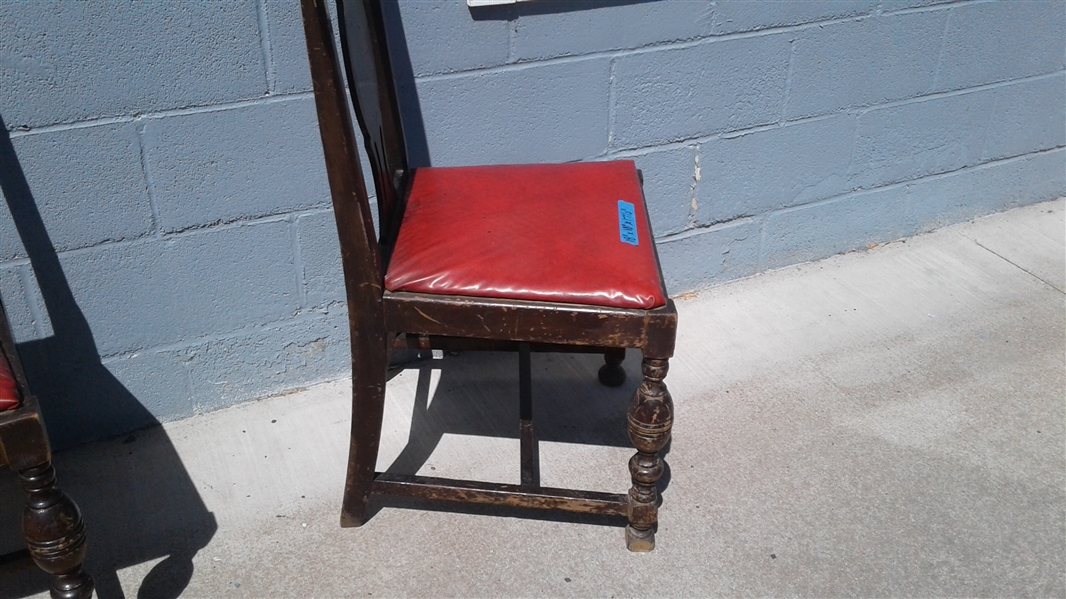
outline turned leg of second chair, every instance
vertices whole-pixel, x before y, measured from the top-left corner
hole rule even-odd
[[[51,597],[55,599],[87,599],[92,596],[94,587],[92,578],[81,569],[86,555],[86,535],[80,512],[76,504],[55,486],[55,471],[50,461],[41,465],[19,472],[19,480],[28,497],[23,523],[23,531],[31,556],[38,567],[52,575]]]
[[[633,483],[629,493],[628,525],[626,529],[627,548],[632,551],[649,551],[654,548],[657,519],[658,482],[664,471],[664,463],[659,453],[668,442],[673,421],[673,406],[671,397],[663,381],[668,369],[668,360],[645,357],[642,364],[644,378],[635,393],[627,415],[629,436],[637,451],[630,461],[629,466]]]

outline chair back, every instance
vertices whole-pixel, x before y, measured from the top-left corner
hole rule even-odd
[[[351,129],[346,100],[332,97],[342,89],[339,67],[342,63],[348,86],[348,95],[355,113],[371,168],[378,213],[377,247],[368,248],[375,254],[383,253],[377,260],[379,268],[383,269],[401,220],[408,168],[406,150],[396,88],[388,52],[381,0],[336,0],[343,63],[339,60],[334,48],[332,31],[324,0],[305,0],[302,5],[321,128],[334,129],[327,134],[345,138],[331,144],[326,141],[327,131],[322,131],[327,167],[332,173],[334,165],[348,171],[361,181],[350,181],[354,188],[361,182],[360,202],[368,205],[365,216],[369,216],[369,200],[366,194],[366,182],[357,159],[353,160],[341,146],[356,145],[346,138]],[[329,84],[330,90],[322,89],[330,98],[321,97],[319,87]],[[318,40],[317,49],[311,47],[314,40]],[[335,209],[338,200],[334,193]],[[338,118],[337,111],[345,113]]]
[[[385,262],[378,239],[374,232],[366,186],[360,165],[355,132],[352,125],[329,18],[323,0],[302,0],[302,11],[320,132],[340,244],[350,322],[353,365],[371,370],[384,369],[387,361],[387,345],[382,304]],[[397,127],[381,115],[386,113],[377,109],[371,113],[378,119],[374,129],[366,127],[368,110],[356,102],[356,107],[375,169],[376,181],[385,180],[390,165],[387,148],[397,149],[384,142]],[[344,45],[348,47],[359,42],[358,27],[369,22],[373,5],[353,1],[344,15],[353,25],[343,28],[355,35]],[[381,211],[383,216],[395,208],[396,186],[378,184],[378,203],[393,201]],[[352,72],[353,89],[360,89],[360,81],[372,82],[376,77],[360,69]],[[382,231],[393,224],[382,220]],[[373,130],[379,134],[372,138],[365,132]],[[390,88],[379,84],[378,90]],[[373,31],[373,26],[362,30]]]
[[[338,0],[337,4],[341,43],[350,96],[360,127],[373,174],[379,213],[379,239],[385,248],[390,248],[402,214],[402,204],[408,165],[396,88],[388,50],[381,0]]]

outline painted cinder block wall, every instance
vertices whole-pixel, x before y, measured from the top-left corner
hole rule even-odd
[[[641,167],[669,290],[673,294],[918,233],[992,212],[1066,195],[1066,5],[1062,1],[937,3],[926,0],[872,0],[804,2],[665,1],[540,2],[477,11],[453,1],[401,2],[391,11],[407,43],[407,98],[420,106],[422,117],[416,162],[447,165],[631,158]],[[341,376],[348,368],[346,313],[336,238],[317,129],[298,7],[293,0],[231,3],[0,3],[0,112],[8,134],[1,172],[6,200],[0,208],[0,290],[58,447],[105,437]]]

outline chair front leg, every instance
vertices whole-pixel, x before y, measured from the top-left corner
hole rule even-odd
[[[626,540],[629,551],[651,551],[654,547],[654,537],[657,520],[657,507],[658,493],[656,485],[664,471],[664,463],[658,452],[669,442],[673,418],[673,405],[671,397],[663,380],[668,371],[668,359],[645,358],[642,363],[644,378],[635,393],[627,415],[629,436],[638,452],[630,459],[629,466],[633,484],[629,492],[628,525],[626,529]]]
[[[80,512],[76,504],[55,486],[56,478],[54,469],[50,461],[18,473],[21,485],[29,497],[23,520],[23,533],[32,558],[39,568],[52,575],[51,598],[56,599],[87,599],[92,596],[94,585],[92,578],[82,568],[86,553],[86,535]]]

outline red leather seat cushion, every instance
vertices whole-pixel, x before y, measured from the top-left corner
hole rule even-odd
[[[0,411],[14,409],[20,405],[20,400],[18,390],[13,376],[6,358],[0,353]]]
[[[420,168],[415,171],[403,220],[385,280],[387,290],[548,301],[628,308],[653,308],[666,304],[636,168],[632,160],[569,164]],[[619,211],[629,211],[636,229],[625,235],[620,228],[628,218]],[[620,201],[633,208],[620,207]]]

